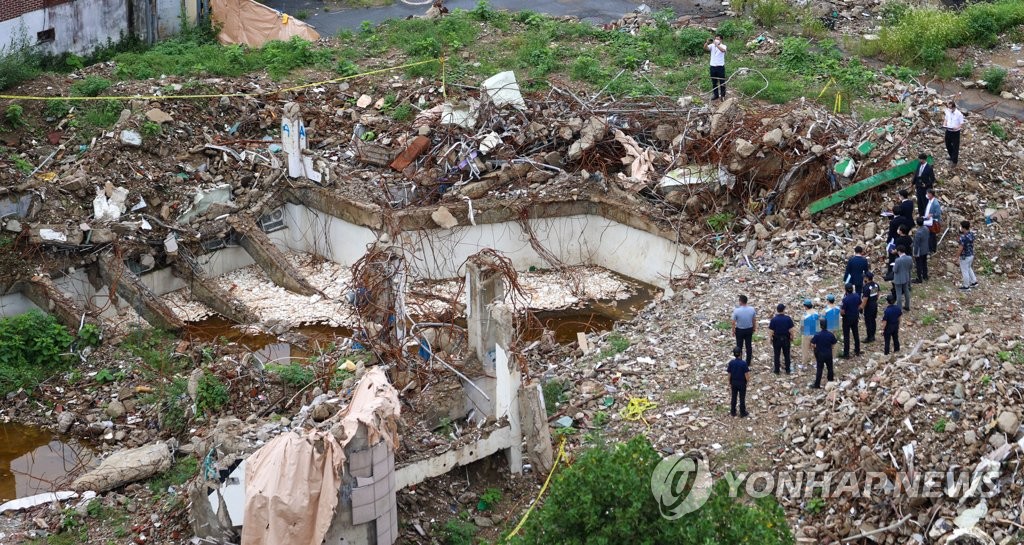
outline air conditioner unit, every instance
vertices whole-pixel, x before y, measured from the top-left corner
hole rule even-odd
[[[267,214],[260,217],[259,220],[259,224],[261,228],[265,233],[269,233],[287,228],[284,222],[284,213],[283,208],[279,207]]]

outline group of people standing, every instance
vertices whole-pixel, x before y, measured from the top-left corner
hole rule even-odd
[[[887,248],[889,260],[884,279],[893,283],[881,316],[884,355],[900,351],[899,329],[902,316],[911,310],[911,284],[929,281],[928,256],[936,252],[942,219],[942,208],[936,196],[934,170],[922,153],[912,181],[917,199],[916,208],[908,190],[900,190],[900,200],[893,206]],[[828,382],[835,381],[833,351],[838,342],[837,333],[841,332],[843,340],[842,358],[849,358],[852,343],[855,356],[861,354],[860,320],[863,316],[865,332],[864,343],[875,342],[878,327],[880,288],[862,247],[857,245],[847,263],[844,275],[844,295],[840,301],[832,294],[827,295],[825,308],[819,311],[810,299],[803,300],[804,314],[799,323],[801,338],[801,363],[808,364],[814,356],[816,372],[811,388],[821,388],[824,373]],[[740,295],[732,316],[733,332],[736,343],[728,368],[732,415],[747,416],[745,397],[758,314],[745,295]],[[786,305],[779,303],[768,325],[769,338],[773,351],[773,373],[792,372],[791,349],[797,324],[786,312]],[[971,290],[979,284],[973,270],[975,236],[968,221],[961,221],[958,258],[962,277],[960,290]],[[912,224],[917,226],[913,236],[909,235]]]

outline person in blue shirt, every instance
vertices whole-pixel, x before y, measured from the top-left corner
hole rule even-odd
[[[848,260],[844,276],[844,283],[853,285],[855,293],[861,293],[861,288],[863,284],[863,275],[868,272],[870,268],[867,258],[863,256],[863,248],[857,245],[854,250],[856,254]]]
[[[840,324],[841,312],[839,307],[835,305],[836,297],[832,294],[828,294],[826,298],[828,304],[825,310],[824,315],[827,325],[826,329],[834,333],[840,331]]]
[[[801,349],[801,363],[808,366],[811,362],[811,339],[818,331],[820,315],[813,307],[813,302],[809,299],[805,299],[803,305],[805,309],[805,313],[801,321],[802,344]]]
[[[834,375],[833,347],[838,342],[834,334],[827,329],[826,320],[822,319],[820,322],[821,330],[812,338],[811,343],[813,345],[816,362],[816,377],[812,388],[821,388],[821,381],[824,368],[827,366],[827,379],[830,383],[835,380]]]
[[[739,306],[734,309],[732,316],[732,327],[736,342],[736,347],[741,347],[745,344],[748,363],[752,362],[752,339],[756,329],[756,310],[752,307],[748,305],[748,299],[746,295],[738,295]]]
[[[845,296],[842,301],[841,307],[843,338],[844,351],[841,357],[845,359],[849,358],[850,341],[853,340],[855,345],[855,355],[859,356],[861,353],[859,333],[859,315],[864,306],[864,301],[860,294],[854,292],[854,288],[850,283],[845,286]]]
[[[740,358],[742,351],[738,346],[733,349],[733,354],[734,358],[729,362],[727,370],[729,377],[729,382],[731,394],[731,408],[730,412],[731,416],[737,416],[737,399],[739,399],[740,417],[747,417],[748,413],[746,409],[745,400],[745,396],[747,384],[749,377],[749,366],[747,362]]]
[[[770,331],[770,340],[773,347],[774,359],[774,374],[780,375],[780,351],[784,357],[786,374],[791,374],[791,356],[792,334],[795,324],[791,317],[785,314],[786,305],[780,303],[777,306],[777,313],[770,321],[768,327]]]
[[[890,351],[890,339],[892,342],[895,353],[900,351],[900,344],[898,332],[901,318],[903,312],[899,305],[895,304],[897,300],[895,295],[889,294],[887,298],[888,305],[884,311],[882,320],[884,343],[884,354],[888,355]]]
[[[864,299],[863,313],[866,333],[865,343],[870,343],[875,341],[875,336],[877,323],[878,303],[880,292],[880,286],[874,280],[874,274],[868,271],[865,275],[864,286],[862,292],[862,296]]]

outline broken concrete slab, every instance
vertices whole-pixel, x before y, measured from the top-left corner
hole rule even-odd
[[[458,221],[446,206],[441,206],[431,214],[431,217],[437,225],[445,229],[450,229],[458,225]]]
[[[173,122],[173,117],[169,114],[158,108],[153,108],[145,112],[146,117],[149,121],[160,124]]]
[[[277,285],[297,294],[311,296],[319,293],[287,260],[283,253],[278,249],[257,224],[244,218],[237,217],[228,219],[229,224],[240,234],[240,244],[253,259]]]
[[[206,212],[209,207],[213,204],[230,202],[232,198],[232,187],[228,184],[220,184],[215,186],[196,190],[191,206],[182,214],[178,218],[178,223],[188,224],[196,217]]]
[[[120,296],[127,300],[135,311],[154,327],[172,332],[179,331],[184,328],[184,324],[169,307],[146,286],[140,280],[132,271],[127,268],[122,260],[111,254],[107,254],[99,258],[97,263],[101,278],[109,287],[112,297]]]
[[[115,489],[133,482],[145,479],[169,469],[172,462],[172,455],[166,442],[158,442],[137,448],[118,451],[103,460],[99,466],[76,479],[71,486],[74,490],[81,491],[91,490],[100,493]]]
[[[490,99],[492,103],[497,107],[511,106],[521,110],[526,108],[526,104],[520,91],[514,72],[509,71],[496,74],[484,81],[481,85],[481,89]]]
[[[120,140],[122,144],[133,147],[141,147],[143,142],[142,137],[138,132],[130,130],[122,130],[120,134]]]

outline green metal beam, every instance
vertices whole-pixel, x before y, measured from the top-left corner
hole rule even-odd
[[[808,207],[808,213],[814,214],[822,211],[891,180],[913,173],[918,166],[917,160],[906,161],[892,168],[881,172],[843,188],[836,192],[811,203]],[[934,158],[930,155],[927,159],[929,164],[933,163]]]

